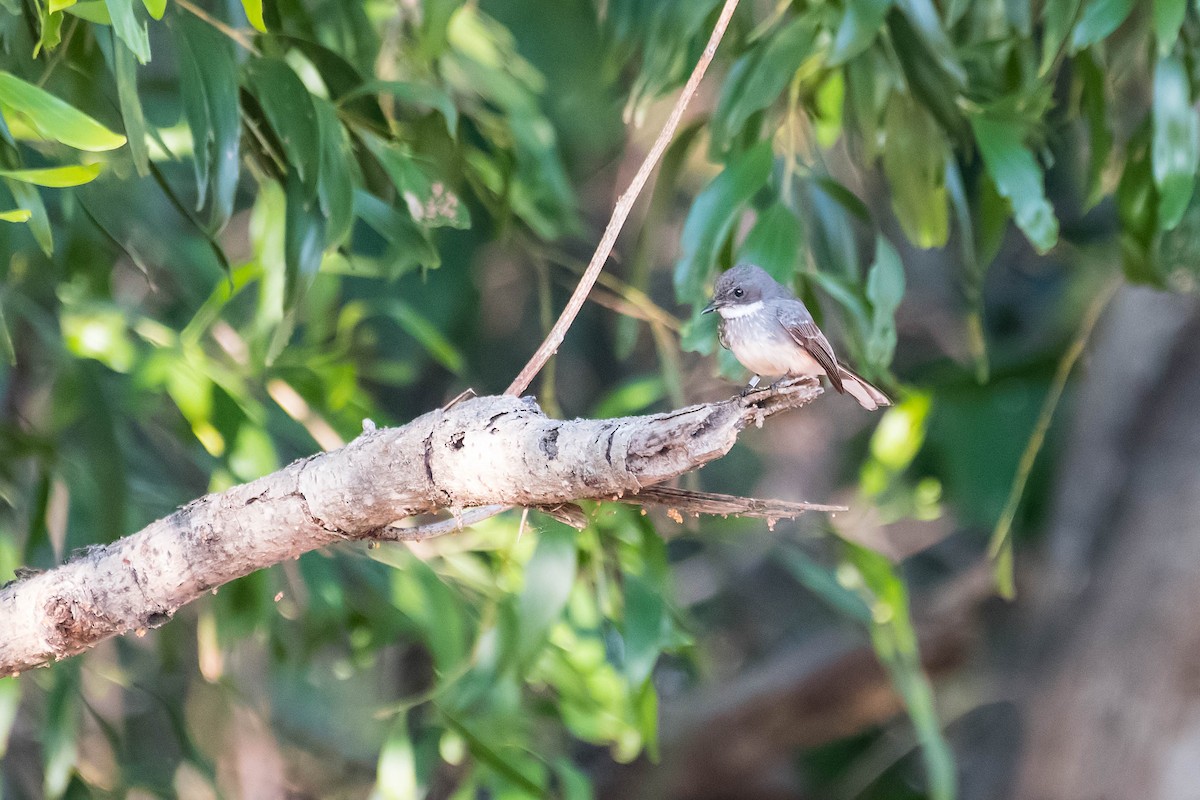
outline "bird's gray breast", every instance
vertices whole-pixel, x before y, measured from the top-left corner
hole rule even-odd
[[[739,363],[757,375],[771,376],[786,375],[824,375],[824,370],[808,352],[794,341],[780,322],[774,309],[766,307],[756,313],[722,317],[723,338]]]

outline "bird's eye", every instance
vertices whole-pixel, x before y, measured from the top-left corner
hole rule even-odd
[[[744,294],[744,290],[739,287],[733,290],[734,297],[742,297]]]

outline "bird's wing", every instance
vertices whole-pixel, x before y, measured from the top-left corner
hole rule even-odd
[[[824,369],[833,387],[840,393],[844,392],[838,361],[828,340],[802,306],[798,310],[791,302],[777,309],[777,316],[781,324],[793,340],[807,351]]]

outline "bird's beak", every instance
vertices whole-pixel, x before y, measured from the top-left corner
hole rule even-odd
[[[719,305],[715,298],[700,312],[703,314],[707,314],[715,311],[718,309]]]

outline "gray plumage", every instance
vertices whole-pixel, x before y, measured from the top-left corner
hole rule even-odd
[[[733,352],[738,361],[756,375],[750,386],[756,385],[760,376],[827,376],[838,393],[849,393],[865,408],[872,410],[892,403],[885,394],[839,362],[829,341],[817,326],[803,302],[758,266],[743,264],[726,271],[717,280],[712,301],[703,313],[715,311],[720,315],[719,339],[722,345]]]

